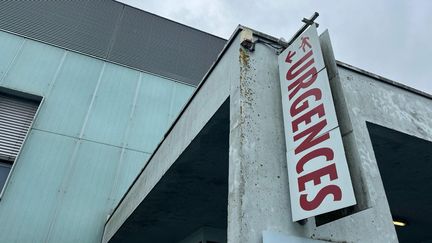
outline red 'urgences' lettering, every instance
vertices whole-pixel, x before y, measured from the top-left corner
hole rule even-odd
[[[334,180],[338,178],[338,176],[336,170],[335,164],[334,163],[307,174],[298,178],[298,183],[299,181],[298,187],[300,192],[301,192],[305,190],[305,183],[311,181],[313,181],[314,185],[317,185],[321,183],[321,177],[328,175],[330,178],[330,180]]]
[[[286,79],[289,81],[293,79],[298,76],[299,73],[301,73],[308,67],[314,63],[314,60],[312,59],[305,65],[303,65],[300,69],[293,73],[294,70],[298,68],[298,66],[302,64],[302,63],[313,55],[313,51],[311,49],[309,52],[293,65],[287,73],[286,75]],[[287,62],[287,59],[286,60]]]
[[[327,124],[325,109],[322,99],[322,91],[318,88],[309,88],[317,79],[318,74],[313,56],[312,47],[307,53],[292,65],[286,74],[286,79],[291,82],[288,86],[288,98],[290,101],[297,97],[292,103],[290,109],[290,114],[292,119],[291,124],[294,142],[301,141],[294,150],[294,154],[299,154],[310,149],[313,149],[296,162],[296,171],[298,175],[297,179],[299,192],[306,191],[306,183],[310,181],[316,186],[322,183],[321,178],[325,176],[329,177],[330,181],[336,180],[338,176],[335,163],[324,166],[305,175],[299,176],[304,170],[304,165],[314,159],[320,157],[324,157],[325,161],[332,161],[334,157],[334,153],[332,149],[327,147],[317,147],[323,142],[330,138],[329,132],[321,135]],[[339,201],[342,197],[341,189],[336,185],[328,185],[319,190],[319,191],[312,200],[308,201],[308,193],[301,194],[299,199],[301,208],[308,211],[315,209],[320,206],[323,201],[327,196],[333,195],[333,201]],[[293,54],[284,61],[291,63]],[[317,104],[311,108],[310,102],[316,102]],[[302,123],[304,128],[299,128]],[[312,187],[312,184],[307,185]],[[314,120],[318,122],[311,122]],[[310,163],[317,163],[315,161]]]
[[[299,146],[297,146],[294,151],[296,155],[328,139],[329,137],[329,133],[327,133],[321,136],[318,136],[319,132],[327,125],[327,121],[325,120],[321,120],[320,122],[295,135],[294,137],[294,141],[296,141],[306,136],[306,138],[301,142]]]
[[[297,94],[300,89],[304,89],[308,87],[313,83],[314,83],[317,77],[317,71],[315,67],[310,68],[308,71],[295,81],[288,86],[288,91],[292,91],[290,90],[295,89],[290,93],[289,94],[289,98],[290,100]]]
[[[307,194],[302,194],[300,197],[300,204],[302,208],[303,209],[309,211],[316,209],[328,195],[332,194],[334,198],[334,201],[340,201],[342,198],[342,193],[340,188],[336,185],[328,185],[321,189],[317,194],[315,198],[310,201],[307,200]]]
[[[333,160],[334,156],[334,153],[332,149],[328,148],[319,148],[317,149],[312,151],[302,157],[298,162],[296,166],[296,170],[299,175],[305,169],[303,169],[305,164],[311,160],[318,157],[323,156],[326,158],[326,161],[330,161]]]
[[[304,114],[292,121],[292,128],[293,132],[297,132],[298,130],[299,125],[304,122],[305,126],[306,125],[312,122],[312,118],[314,115],[318,115],[319,118],[323,117],[325,114],[324,108],[323,104],[321,104],[308,111]]]
[[[314,88],[307,91],[298,97],[293,103],[290,109],[291,118],[292,117],[296,116],[300,113],[306,109],[309,108],[309,104],[307,100],[306,99],[311,96],[314,96],[316,101],[320,100],[322,96],[321,90],[317,88]],[[303,102],[299,107],[298,105],[302,100]]]

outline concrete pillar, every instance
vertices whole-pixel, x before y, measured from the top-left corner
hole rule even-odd
[[[262,243],[262,231],[267,230],[285,233],[291,235],[304,235],[305,229],[298,224],[291,222],[291,216],[286,161],[284,133],[282,114],[281,99],[277,57],[275,50],[262,44],[257,43],[253,52],[247,50],[239,46],[240,77],[235,81],[231,83],[230,100],[230,132],[229,175],[228,216],[228,243],[246,242],[251,243]]]

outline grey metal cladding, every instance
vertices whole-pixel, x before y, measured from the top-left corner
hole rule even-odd
[[[203,76],[210,67],[225,44],[225,40],[219,38],[151,14],[146,13],[126,5],[121,23],[118,29],[115,42],[110,53],[109,59],[121,63],[166,76],[195,85],[200,81]],[[211,42],[210,39],[216,39]]]
[[[194,85],[198,83],[210,67],[225,44],[225,40],[186,26],[112,0],[58,0],[56,1],[0,1],[0,29],[15,33],[72,50],[77,51],[139,69],[171,78]]]
[[[105,57],[109,46],[110,37],[113,33],[116,18],[121,12],[122,6],[111,1],[76,1],[1,1],[0,6],[0,28],[49,43],[103,58]]]

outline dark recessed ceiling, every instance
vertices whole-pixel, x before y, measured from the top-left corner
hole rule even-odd
[[[412,243],[421,242],[432,242],[432,233],[429,229],[432,224],[432,142],[428,141],[377,125],[368,122],[367,125],[382,178],[393,217],[403,219],[407,221],[408,225],[404,227],[396,227],[398,237],[400,242],[408,242]]]
[[[227,230],[228,177],[229,131],[229,101],[226,101],[171,167],[158,183],[127,220],[123,224],[110,241],[110,243],[119,242],[126,242],[131,243],[135,242],[164,243],[179,242],[200,228],[205,226]]]

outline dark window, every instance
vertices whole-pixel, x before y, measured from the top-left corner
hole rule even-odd
[[[6,163],[0,162],[0,189],[3,188],[5,182],[9,174],[11,167],[11,163]]]

